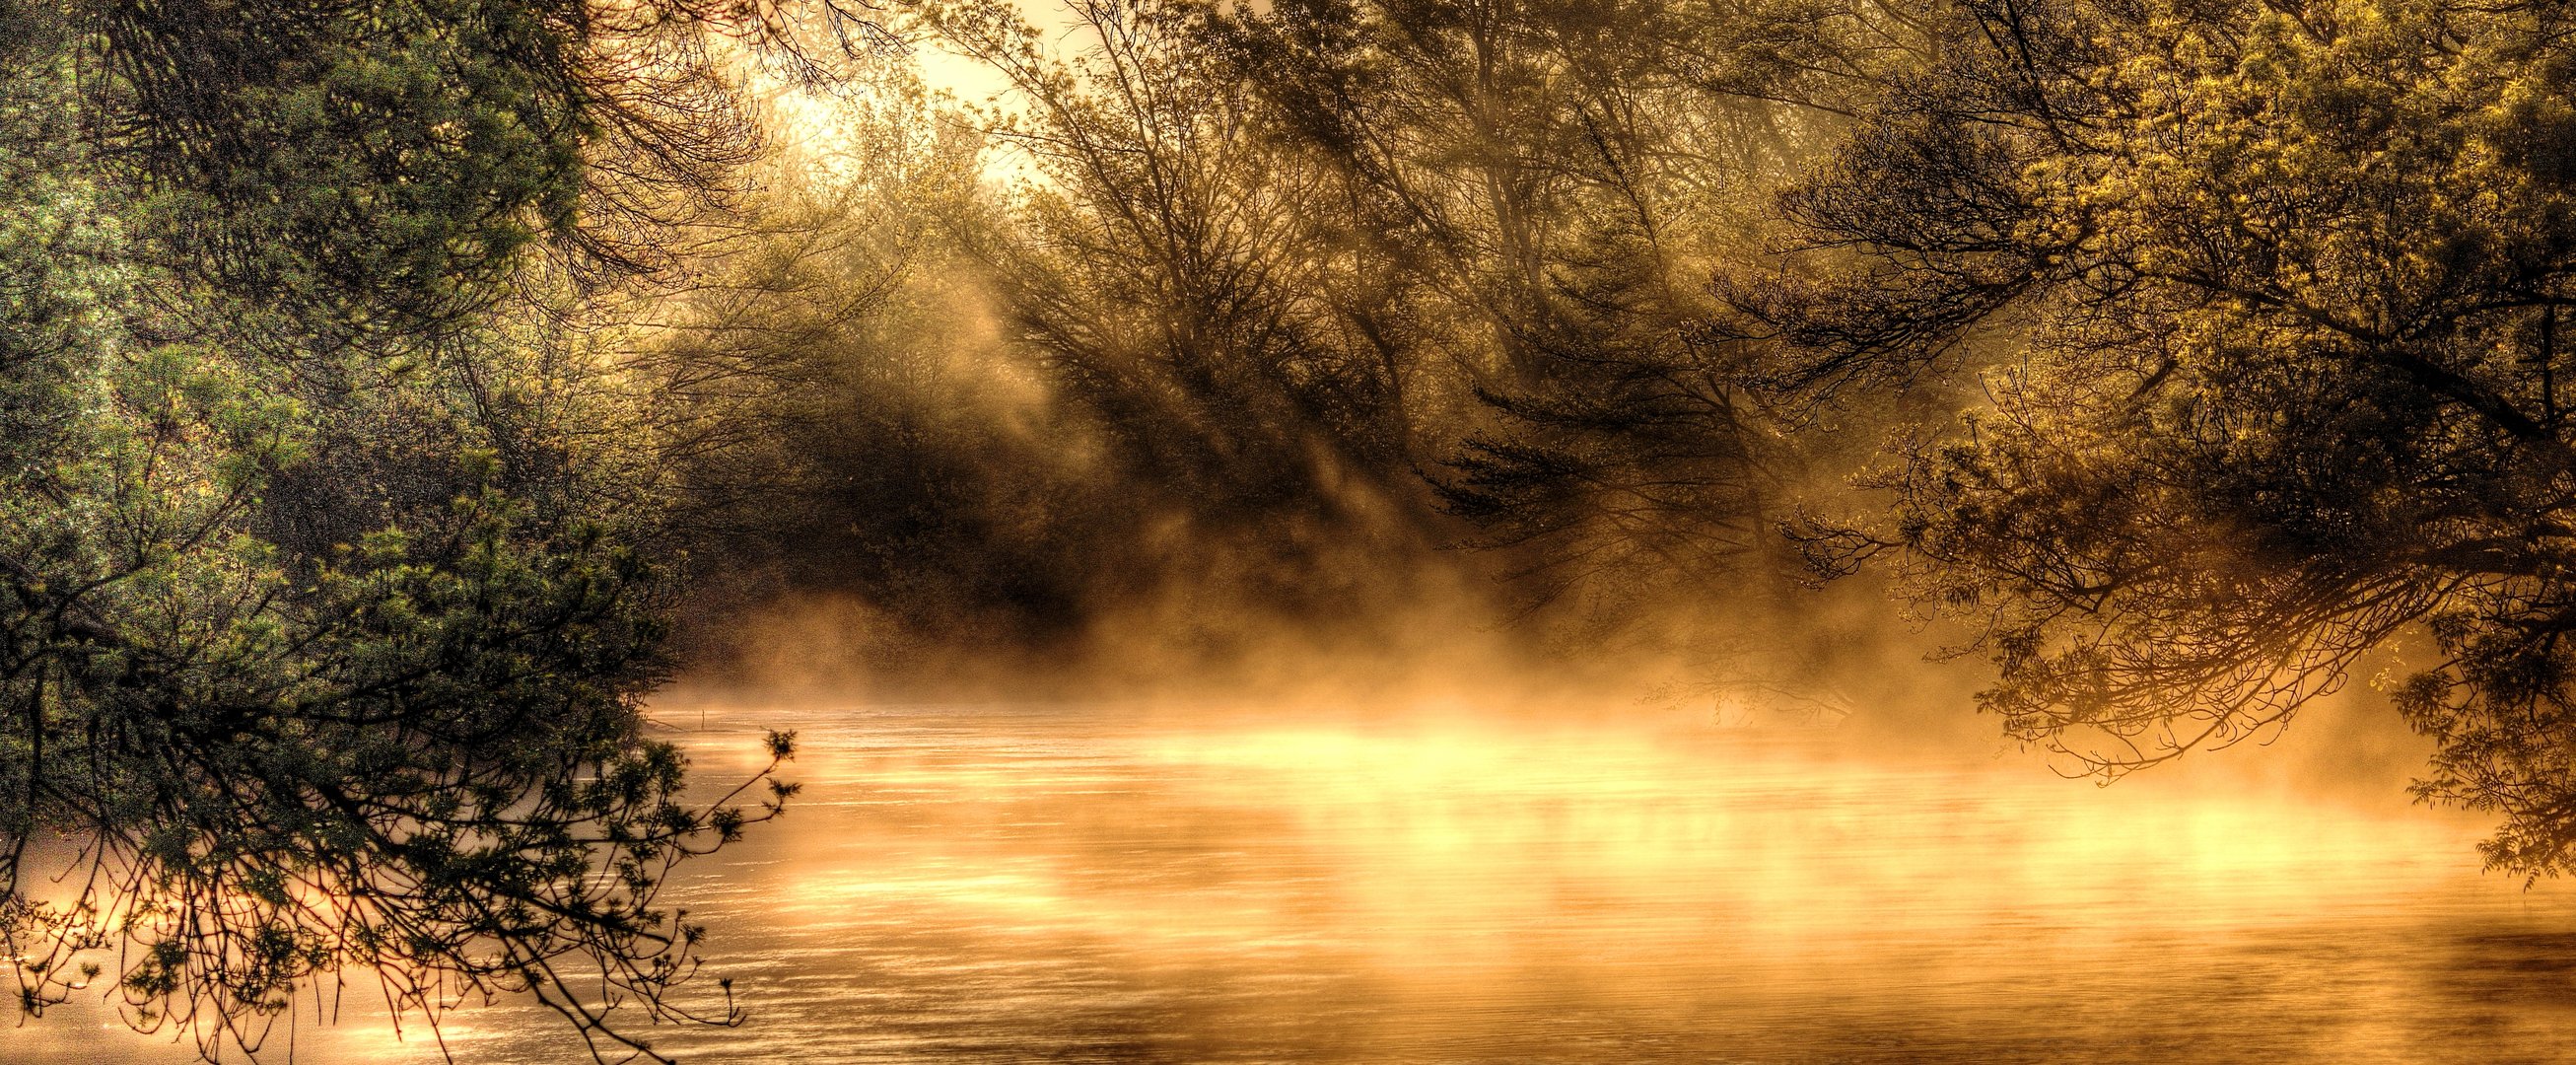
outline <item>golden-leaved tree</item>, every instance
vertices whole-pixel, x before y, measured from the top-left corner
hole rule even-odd
[[[1983,701],[2011,731],[2117,771],[2257,734],[2345,681],[2361,656],[2424,626],[2436,651],[2397,692],[2400,709],[2440,746],[2421,794],[2502,815],[2490,859],[2534,874],[2576,867],[2576,583],[2576,433],[2558,375],[2565,304],[2576,297],[2576,51],[2563,5],[2344,0],[2281,4],[1973,0],[1943,26],[1939,61],[1899,79],[1834,157],[1781,202],[1801,241],[1791,270],[1733,272],[1721,286],[1738,313],[1713,338],[1744,350],[1755,380],[1781,402],[1828,405],[1945,375],[1974,374],[1989,399],[1947,430],[1918,434],[1876,484],[1894,493],[1894,517],[1873,527],[1811,529],[1818,562],[1835,569],[1887,552],[1921,596],[1975,619],[2002,675]]]

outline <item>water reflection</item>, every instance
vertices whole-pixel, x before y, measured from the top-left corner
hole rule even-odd
[[[1435,723],[1295,726],[1271,719],[1160,721],[1104,710],[926,707],[835,711],[723,710],[685,736],[707,781],[750,771],[760,728],[799,728],[804,795],[790,815],[674,887],[718,931],[717,954],[755,1014],[734,1032],[668,1032],[661,1044],[691,1060],[856,1062],[1087,1061],[2576,1061],[2576,907],[2569,893],[2476,874],[2471,827],[2402,808],[2370,812],[2183,778],[2100,789],[2015,766],[1842,756],[1832,737],[1691,727],[1608,729]],[[559,1062],[578,1052],[548,1015],[504,1005],[458,1015],[445,1036],[462,1062]],[[361,1023],[312,1037],[298,1060],[392,1062],[435,1053],[387,1046]],[[32,1033],[66,1061],[119,1036],[66,1037],[51,1020]]]

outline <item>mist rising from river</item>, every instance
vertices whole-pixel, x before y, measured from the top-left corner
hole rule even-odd
[[[662,708],[708,785],[750,771],[759,728],[795,727],[805,743],[792,775],[807,786],[787,818],[675,880],[671,898],[715,929],[711,962],[753,1011],[741,1030],[668,1032],[656,1044],[694,1061],[1745,1061],[2576,1060],[2554,1037],[2576,1021],[2576,898],[2479,873],[2471,845],[2481,825],[2418,808],[2379,788],[2327,793],[2268,765],[2317,766],[2296,745],[2103,786],[2051,777],[2035,759],[1971,744],[1860,744],[1846,727],[1741,704],[1618,706],[1610,713],[1484,713],[1471,701],[1283,706],[1248,699],[1189,711],[1124,703],[829,706],[671,700]],[[443,1033],[460,1063],[556,1062],[577,1051],[552,1016],[505,1004],[452,1014]],[[389,1062],[435,1057],[360,1020],[308,1039],[297,1060]],[[119,1042],[118,1032],[66,1040],[50,1022],[29,1031],[63,1061]]]

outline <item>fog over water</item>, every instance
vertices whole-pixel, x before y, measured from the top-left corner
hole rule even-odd
[[[1806,727],[1741,707],[1625,708],[1625,724],[1559,723],[1474,708],[1208,706],[1189,712],[1115,704],[785,705],[676,703],[665,712],[707,784],[749,771],[760,728],[796,728],[805,741],[792,776],[806,786],[787,819],[679,875],[669,897],[717,929],[709,968],[732,978],[751,1019],[739,1029],[657,1032],[656,1049],[705,1062],[1308,1061],[2576,1061],[2558,1036],[2576,1022],[2576,894],[2477,870],[2478,823],[2404,805],[2384,789],[2351,800],[2248,774],[2221,758],[2100,788],[1970,744],[1862,752],[1851,729]],[[443,1037],[459,1063],[558,1063],[581,1052],[553,1015],[505,1003],[451,1014]],[[9,1039],[11,1061],[181,1060],[143,1037],[59,1016]],[[352,1015],[334,1029],[305,1028],[296,1061],[438,1061],[422,1032],[397,1042],[377,1019]]]
[[[20,1006],[0,1064],[772,1062],[2576,1062],[2576,663],[2576,408],[2561,361],[2576,270],[2576,4],[2455,0],[0,0],[0,686],[0,983]]]

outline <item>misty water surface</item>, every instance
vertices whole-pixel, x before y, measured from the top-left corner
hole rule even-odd
[[[1831,730],[1723,728],[1692,714],[1633,728],[1509,725],[1456,717],[1345,725],[1288,713],[1162,716],[1106,708],[926,706],[901,708],[673,711],[705,784],[749,770],[760,728],[798,728],[803,793],[786,820],[681,875],[672,888],[717,934],[711,957],[754,1013],[743,1029],[661,1032],[662,1047],[704,1062],[1827,1061],[2576,1061],[2576,895],[2477,872],[2473,824],[2402,806],[2326,802],[2177,775],[2102,788],[1971,755],[1853,755]],[[504,1004],[451,1016],[444,1037],[460,1063],[558,1063],[580,1054],[552,1016]],[[42,1062],[185,1058],[90,1011],[68,1010],[6,1037],[0,1057]],[[335,1029],[298,1031],[298,1061],[437,1061],[435,1048],[353,1015]]]

